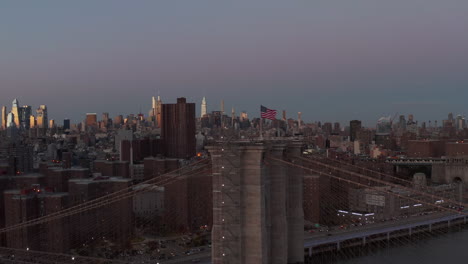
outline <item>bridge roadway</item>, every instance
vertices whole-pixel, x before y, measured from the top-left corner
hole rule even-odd
[[[391,238],[389,234],[396,231],[411,230],[417,227],[433,225],[439,223],[443,223],[447,222],[449,227],[452,220],[462,220],[467,224],[467,217],[468,209],[462,212],[464,213],[457,214],[442,212],[433,213],[428,215],[407,218],[397,220],[390,222],[379,223],[356,227],[344,230],[337,230],[313,234],[307,233],[304,240],[304,248],[308,250],[310,256],[314,247],[325,245],[337,245],[338,250],[341,242],[354,239],[363,239],[364,244],[366,238],[375,235],[383,235],[387,234],[387,238]],[[50,253],[46,255],[52,254],[50,263],[85,263],[128,263],[124,261],[106,260],[89,258],[77,256],[75,260],[70,261],[70,256],[61,254],[54,254]],[[155,261],[155,263],[167,264],[178,263],[193,263],[206,264],[211,263],[211,252],[210,251],[187,256],[180,257],[172,260],[167,260]],[[19,252],[9,252],[12,251],[18,251],[18,249],[14,249],[0,248],[0,263],[31,263],[29,258],[31,258],[34,251],[28,251],[29,254],[24,254],[24,258],[18,258],[21,254],[15,254]],[[14,261],[3,257],[12,254],[19,255]],[[49,263],[45,258],[42,252],[37,252],[41,256],[36,256],[45,263]]]
[[[377,235],[389,234],[396,231],[407,230],[411,230],[417,227],[426,226],[447,222],[449,226],[452,220],[463,220],[466,224],[468,217],[464,214],[452,214],[444,212],[440,212],[427,215],[414,217],[387,222],[367,225],[345,230],[338,230],[327,232],[317,233],[312,235],[307,233],[304,240],[304,248],[308,250],[310,256],[312,253],[312,248],[323,245],[335,244],[338,245],[342,242],[353,239],[364,239],[370,236]],[[198,263],[211,263],[210,258],[210,252],[206,252],[203,254],[199,254],[180,258],[169,261],[161,261],[160,263],[170,264],[175,263],[193,263],[194,260],[201,261]],[[464,213],[468,213],[468,209],[462,212]]]
[[[396,231],[409,230],[411,235],[411,229],[422,226],[430,226],[434,224],[447,222],[450,227],[450,222],[454,220],[463,219],[465,224],[467,221],[467,216],[464,214],[451,214],[440,212],[442,213],[435,213],[428,215],[408,218],[391,222],[380,223],[357,227],[347,230],[339,230],[322,233],[319,233],[312,235],[308,233],[304,241],[304,248],[309,250],[309,255],[312,255],[312,248],[317,246],[331,244],[336,244],[338,249],[341,242],[353,239],[364,239],[370,236],[387,234],[387,238],[391,238],[389,234]],[[467,213],[465,209],[464,213]]]
[[[435,164],[446,163],[447,161],[446,159],[438,158],[402,158],[398,159],[387,159],[386,162],[390,164],[399,165],[414,165],[427,166]]]

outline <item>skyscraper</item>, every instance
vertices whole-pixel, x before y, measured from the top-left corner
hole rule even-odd
[[[201,107],[201,117],[204,117],[207,113],[207,106],[206,99],[207,98],[203,97]]]
[[[14,123],[15,123],[17,128],[21,127],[20,126],[20,113],[21,109],[20,109],[18,100],[15,98],[12,103],[12,108],[11,112],[14,116]]]
[[[156,127],[160,128],[161,126],[161,114],[162,102],[160,96],[158,96],[156,101],[156,97],[152,97],[152,107],[149,113],[149,120],[155,123]]]
[[[156,109],[157,102],[155,97],[153,95],[152,100],[152,109]]]
[[[248,114],[244,111],[242,112],[241,112],[240,116],[240,120],[243,121],[248,120]]]
[[[231,115],[231,126],[234,127],[234,123],[236,118],[235,110],[233,106],[232,108]]]
[[[33,128],[37,127],[36,117],[32,115],[30,115],[29,118],[29,128]]]
[[[119,116],[114,117],[114,121],[113,122],[114,126],[117,126],[118,127],[124,124],[124,119],[122,115],[117,115]]]
[[[36,110],[37,116],[37,126],[40,128],[47,129],[48,127],[48,118],[47,109],[46,105],[40,105],[40,107]]]
[[[2,108],[2,121],[1,125],[2,129],[6,129],[7,127],[7,117],[8,115],[7,108],[8,107],[4,106]]]
[[[97,127],[97,114],[95,113],[87,113],[86,116],[86,126],[89,127]]]
[[[448,120],[452,122],[453,122],[454,119],[453,114],[454,113],[449,113],[448,116]]]
[[[404,115],[400,115],[399,120],[399,125],[400,129],[405,130],[406,130],[407,123]]]
[[[157,112],[158,102],[156,98],[156,97],[153,96],[152,99],[152,104],[151,108],[149,112],[148,119],[148,120],[150,123],[151,121],[156,128],[158,124],[157,117]]]
[[[361,121],[357,120],[354,120],[350,121],[350,141],[355,141],[356,139],[357,134],[360,129],[361,131]]]
[[[7,128],[16,127],[15,118],[14,114],[11,112],[10,112],[7,117]]]
[[[220,110],[222,115],[224,115],[225,111],[223,110],[225,110],[224,105],[224,100],[221,100]]]
[[[30,115],[29,118],[30,129],[31,128],[35,128],[37,125],[36,119],[34,115]]]
[[[457,130],[461,130],[465,128],[465,118],[460,115],[457,115],[456,119],[455,126]]]
[[[63,124],[63,129],[65,130],[69,130],[70,128],[70,119],[64,119]]]
[[[8,137],[12,138],[16,136],[17,132],[17,127],[15,121],[15,115],[11,112],[10,112],[7,117],[7,137]]]
[[[21,118],[20,116],[21,126],[22,128],[29,129],[30,127],[30,117],[32,113],[32,109],[31,106],[28,106],[26,105],[22,107],[20,113],[21,111]]]
[[[302,112],[298,112],[298,127],[301,128],[302,126]]]
[[[335,122],[333,126],[333,132],[334,134],[338,134],[339,135],[341,131],[341,126],[339,122]]]
[[[103,122],[105,127],[107,127],[107,126],[109,122],[109,113],[106,112],[102,114],[102,122]]]
[[[286,110],[283,110],[282,113],[282,120],[285,121],[287,120],[286,114]]]
[[[186,98],[178,98],[176,104],[162,104],[162,115],[161,136],[164,142],[166,155],[169,157],[178,158],[189,158],[195,156],[196,152],[195,123],[195,103],[186,103]]]

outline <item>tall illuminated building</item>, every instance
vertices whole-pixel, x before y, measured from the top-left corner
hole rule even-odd
[[[20,109],[18,100],[15,98],[12,103],[12,108],[11,112],[14,116],[14,123],[15,123],[17,128],[19,128],[21,123],[20,120],[20,113],[21,109]]]
[[[34,115],[30,115],[29,120],[30,128],[35,128],[37,125],[36,119]]]
[[[160,96],[158,96],[157,99],[155,107],[155,111],[156,123],[158,128],[161,128],[162,120],[162,101]]]
[[[47,129],[48,127],[48,116],[47,109],[46,105],[40,105],[40,107],[36,110],[37,118],[37,127],[40,128]]]
[[[87,113],[86,116],[86,127],[97,127],[97,114],[95,113]]]
[[[240,120],[243,121],[248,120],[248,114],[244,111],[242,112],[241,112],[240,116]]]
[[[149,120],[155,123],[155,126],[159,128],[161,127],[161,116],[162,102],[160,96],[157,96],[157,100],[155,97],[152,97],[152,107],[150,111],[149,112]]]
[[[233,107],[232,106],[231,114],[231,118],[234,119],[236,118],[235,108]]]
[[[157,102],[156,97],[153,96],[152,99],[152,109],[156,109]]]
[[[207,98],[203,97],[201,105],[201,117],[204,117],[207,113],[207,106],[206,99]]]
[[[15,123],[15,115],[11,112],[10,112],[7,117],[7,136],[10,137],[14,137],[16,135],[17,127]]]
[[[153,122],[155,125],[156,123],[156,106],[157,102],[155,97],[153,95],[152,100],[152,106],[149,112],[148,119],[148,121]]]
[[[1,125],[2,129],[6,129],[7,127],[7,117],[8,115],[7,108],[8,107],[4,106],[2,108],[2,113],[0,114],[2,114],[1,118],[2,116],[2,121]]]
[[[10,112],[7,117],[7,128],[16,127],[15,118],[14,114],[11,112]]]
[[[49,121],[49,128],[54,128],[55,126],[55,121],[56,120],[52,119],[50,120]]]

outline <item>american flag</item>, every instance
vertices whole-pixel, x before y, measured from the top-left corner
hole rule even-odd
[[[274,120],[276,119],[276,115],[277,111],[272,109],[269,109],[263,106],[261,106],[261,118],[265,118],[267,119]]]

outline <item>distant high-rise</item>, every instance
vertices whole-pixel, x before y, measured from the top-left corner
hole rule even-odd
[[[351,121],[350,122],[350,139],[351,141],[355,141],[357,136],[358,131],[362,130],[361,129],[361,121],[357,120],[353,120]]]
[[[95,113],[87,113],[86,116],[86,126],[89,127],[97,127],[97,114]]]
[[[124,124],[124,119],[122,115],[117,115],[119,116],[114,117],[114,121],[113,122],[114,126],[120,126]]]
[[[234,126],[234,122],[236,118],[235,110],[233,106],[232,108],[231,115],[231,125]]]
[[[65,130],[69,130],[70,128],[70,119],[64,119],[63,124],[63,129]]]
[[[150,111],[149,109],[148,120],[150,122],[155,122],[153,123],[157,122],[155,120],[155,112],[156,100],[154,96],[152,98],[152,105]]]
[[[31,106],[28,106],[26,105],[22,107],[20,113],[21,111],[21,119],[20,117],[21,126],[22,128],[29,129],[30,127],[30,117],[32,113],[32,109]]]
[[[107,127],[107,126],[109,122],[109,113],[106,112],[102,114],[102,121],[106,127]]]
[[[40,107],[36,110],[37,116],[36,121],[37,119],[37,126],[40,128],[48,129],[48,116],[47,109],[46,105],[40,105]]]
[[[30,115],[29,118],[30,128],[34,128],[37,127],[36,117],[34,115]]]
[[[49,128],[54,128],[55,126],[55,121],[56,120],[52,119],[50,120],[49,121]]]
[[[178,98],[176,104],[162,104],[162,117],[161,136],[164,142],[166,155],[169,157],[178,158],[189,158],[195,156],[196,152],[195,123],[195,103],[187,103],[185,98]]]
[[[242,112],[241,112],[240,116],[240,120],[243,121],[248,120],[248,114],[244,111]]]
[[[159,95],[157,98],[153,96],[152,99],[152,106],[149,112],[149,114],[148,121],[153,122],[154,126],[159,127],[160,121],[160,110],[161,100]],[[159,115],[158,114],[159,112]],[[159,120],[158,118],[159,117]]]
[[[400,115],[399,120],[399,124],[398,124],[400,128],[401,129],[405,130],[407,125],[407,123],[404,115]]]
[[[7,108],[8,107],[4,106],[2,108],[2,121],[1,125],[2,129],[6,129],[7,127],[7,117],[8,115]]]
[[[282,120],[285,121],[287,120],[286,111],[287,110],[283,110],[282,113]]]
[[[207,106],[206,99],[207,98],[203,97],[201,107],[201,117],[204,117],[207,113]]]
[[[464,129],[466,125],[465,118],[460,115],[457,115],[455,125],[456,129],[460,130]]]
[[[156,102],[156,97],[153,96],[152,99],[152,109],[156,109],[157,101]]]
[[[21,117],[20,114],[21,109],[20,109],[18,100],[16,99],[14,99],[12,103],[12,108],[11,112],[14,116],[14,123],[15,123],[17,128],[19,128],[21,123],[20,120]]]
[[[224,100],[221,100],[220,109],[222,115],[224,115],[225,111],[223,110],[225,110],[224,105]]]
[[[336,134],[340,134],[341,130],[341,126],[339,122],[335,122],[333,126],[333,133]]]
[[[7,128],[16,127],[15,118],[14,114],[11,112],[10,112],[7,117]]]
[[[302,126],[302,112],[298,112],[298,125],[300,129]]]

